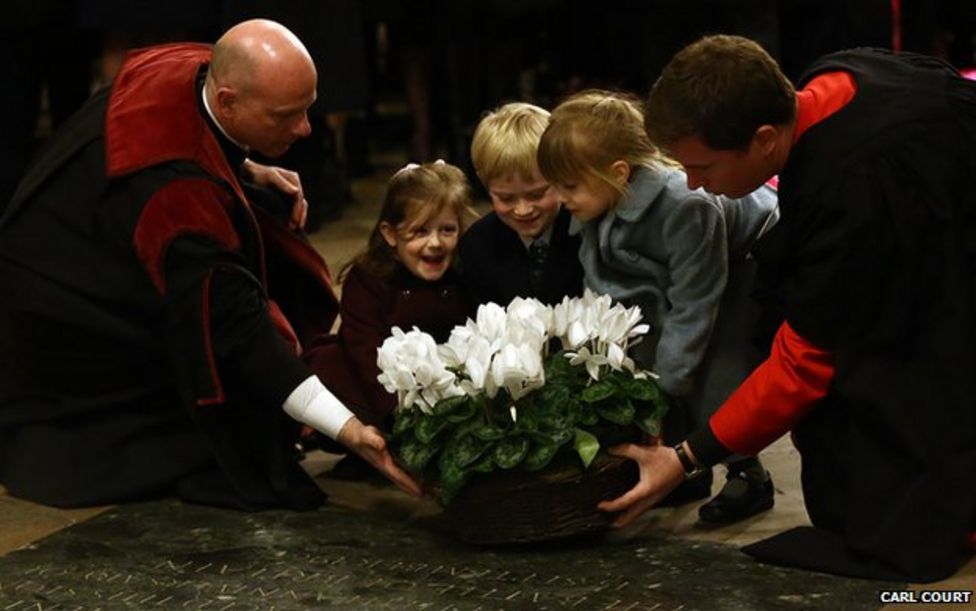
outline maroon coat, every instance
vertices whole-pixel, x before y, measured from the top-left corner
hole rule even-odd
[[[341,303],[341,325],[337,335],[324,336],[305,352],[304,358],[328,388],[365,423],[388,429],[396,401],[395,396],[387,392],[378,381],[377,350],[396,325],[406,332],[415,326],[432,335],[437,342],[446,342],[453,327],[464,323],[469,312],[468,303],[460,288],[457,274],[449,270],[439,281],[431,282],[419,278],[400,266],[390,278],[379,278],[354,265],[343,284]]]

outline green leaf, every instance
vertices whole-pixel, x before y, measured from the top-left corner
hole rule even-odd
[[[634,417],[635,409],[632,403],[629,400],[625,399],[602,403],[596,406],[597,411],[601,417],[615,424],[622,425],[626,425],[632,423]]]
[[[544,364],[544,372],[547,380],[551,380],[566,377],[571,377],[575,375],[574,368],[565,356],[565,352],[560,350],[549,357]]]
[[[395,415],[392,432],[394,436],[399,436],[411,429],[414,424],[415,420],[414,414],[412,410],[398,410]]]
[[[661,395],[660,389],[654,381],[650,379],[641,379],[632,377],[623,381],[621,385],[625,393],[633,399],[643,401],[657,401]]]
[[[502,438],[506,432],[502,428],[488,424],[479,423],[470,429],[470,433],[481,440],[490,441],[495,441]]]
[[[424,443],[429,443],[434,440],[441,431],[447,426],[448,422],[445,418],[424,415],[420,416],[414,429],[417,439]]]
[[[600,381],[584,389],[581,395],[582,401],[589,403],[594,403],[611,397],[614,393],[614,388],[611,382],[605,381]]]
[[[533,431],[529,433],[530,438],[539,444],[546,445],[552,445],[558,447],[570,441],[574,436],[574,429],[568,426],[561,428],[550,428]]]
[[[489,473],[493,471],[495,467],[491,453],[486,453],[469,467],[470,471],[478,473]]]
[[[656,414],[656,410],[652,409],[638,410],[635,415],[634,422],[640,429],[649,435],[656,437],[661,434],[661,421]]]
[[[571,414],[566,410],[566,404],[556,407],[547,407],[524,412],[519,421],[519,428],[530,431],[539,431],[565,429],[573,427],[574,421]]]
[[[429,461],[440,448],[436,445],[424,443],[410,435],[399,447],[398,454],[401,460],[408,470],[414,473],[421,473]]]
[[[542,405],[539,407],[548,408],[552,407],[559,408],[571,400],[571,393],[570,389],[553,381],[551,378],[547,378],[547,384],[538,393],[539,401]]]
[[[582,429],[577,428],[575,431],[575,439],[574,446],[581,459],[585,468],[588,468],[594,458],[599,450],[600,446],[598,439],[592,434]]]
[[[546,425],[538,414],[534,414],[530,412],[521,412],[518,420],[509,430],[516,433],[529,433],[537,431],[540,427]]]
[[[452,464],[443,469],[443,466],[440,473],[441,495],[442,502],[446,504],[452,500],[471,476],[471,471]]]
[[[523,464],[524,468],[529,471],[534,471],[542,469],[548,465],[559,449],[559,445],[555,444],[537,444],[530,449]]]
[[[468,395],[458,395],[440,400],[434,407],[432,411],[432,416],[443,416],[453,412],[461,406],[468,402]]]
[[[467,467],[473,463],[484,454],[486,450],[492,446],[495,442],[488,440],[483,440],[471,434],[462,434],[452,439],[450,443],[445,447],[441,459],[442,468],[446,461],[452,461],[460,467]]]
[[[611,369],[602,377],[601,381],[605,380],[613,385],[615,389],[623,389],[623,385],[633,376],[630,373],[623,370],[615,370]]]
[[[498,442],[494,448],[492,456],[495,464],[502,469],[510,469],[518,465],[526,456],[528,452],[530,444],[529,440],[520,435],[506,438]]]
[[[584,404],[576,402],[579,407],[578,418],[576,419],[576,423],[588,426],[593,426],[599,422],[599,415],[591,404]]]
[[[662,421],[668,412],[672,409],[673,401],[670,396],[663,392],[662,392],[656,404],[657,408],[656,413],[657,418]]]
[[[476,412],[476,407],[472,402],[466,401],[445,416],[448,422],[455,423],[462,423],[472,418]]]

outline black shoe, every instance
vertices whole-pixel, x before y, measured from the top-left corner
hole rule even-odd
[[[699,517],[701,521],[714,524],[727,524],[734,523],[772,508],[774,504],[774,490],[770,475],[763,470],[761,477],[744,471],[730,472],[725,485],[717,496],[699,508]]]
[[[676,507],[691,502],[706,498],[711,494],[711,490],[713,479],[713,472],[709,469],[693,479],[685,481],[676,488],[661,501],[658,506]]]

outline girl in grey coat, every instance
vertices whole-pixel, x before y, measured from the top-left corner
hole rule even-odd
[[[634,354],[636,360],[659,375],[659,383],[699,424],[708,419],[762,358],[749,339],[759,310],[750,297],[754,268],[747,255],[750,247],[779,218],[775,190],[765,187],[737,200],[688,189],[685,173],[657,151],[645,135],[639,103],[621,94],[588,90],[566,100],[554,111],[539,146],[539,168],[560,194],[573,219],[570,231],[582,234],[580,254],[586,287],[630,305],[639,305],[652,331]],[[703,521],[732,522],[772,506],[772,485],[757,458],[730,460],[729,482],[722,494],[699,511]]]

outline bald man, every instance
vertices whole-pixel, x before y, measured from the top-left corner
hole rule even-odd
[[[306,112],[315,99],[316,69],[301,41],[279,24],[258,19],[234,26],[215,45],[175,44],[135,51],[127,59],[111,89],[98,93],[57,135],[51,148],[26,175],[0,224],[0,481],[13,495],[56,506],[90,505],[170,495],[197,502],[250,509],[317,506],[324,496],[298,465],[293,443],[303,423],[350,447],[406,490],[417,494],[416,484],[394,465],[378,430],[362,425],[318,380],[300,358],[303,342],[329,329],[338,311],[325,262],[294,230],[304,223],[306,208],[297,174],[249,161],[251,150],[274,158],[311,131]]]

